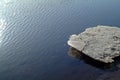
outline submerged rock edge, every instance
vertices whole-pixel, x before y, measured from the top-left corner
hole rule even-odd
[[[67,43],[72,47],[82,52],[88,56],[96,60],[106,63],[111,63],[115,61],[112,59],[120,55],[120,28],[116,27],[106,26],[98,26],[96,27],[92,27],[88,28],[83,32],[77,35],[75,34],[71,35]]]

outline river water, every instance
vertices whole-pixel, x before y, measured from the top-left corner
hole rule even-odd
[[[95,80],[101,75],[109,72],[113,70],[107,70],[99,68],[89,64],[82,60],[76,59],[68,55],[69,50],[70,50],[68,45],[67,44],[68,39],[71,34],[77,34],[85,30],[86,28],[99,25],[120,26],[120,4],[119,6],[120,0],[0,0],[0,80]],[[115,71],[116,69],[111,68]]]

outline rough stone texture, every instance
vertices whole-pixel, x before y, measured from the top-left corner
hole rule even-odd
[[[91,57],[95,59],[103,62],[108,63],[114,62],[113,58],[114,58],[120,55],[120,28],[116,27],[104,26],[98,26],[96,27],[92,27],[87,29],[83,32],[77,35],[75,34],[71,35],[68,41],[68,45],[69,45],[74,48],[75,48],[80,51],[82,51],[82,52],[90,57]]]

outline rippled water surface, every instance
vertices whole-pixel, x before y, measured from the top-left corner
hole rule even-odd
[[[0,80],[95,80],[101,75],[107,72],[110,72],[107,70],[101,69],[89,64],[84,62],[83,60],[79,60],[68,56],[69,48],[70,47],[66,44],[68,39],[71,34],[77,34],[83,31],[87,28],[93,26],[99,25],[120,26],[120,4],[119,6],[120,0],[0,0]]]

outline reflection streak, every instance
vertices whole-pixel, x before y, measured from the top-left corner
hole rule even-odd
[[[0,20],[0,45],[2,41],[2,35],[4,30],[6,26],[6,24],[5,20],[1,19]]]

